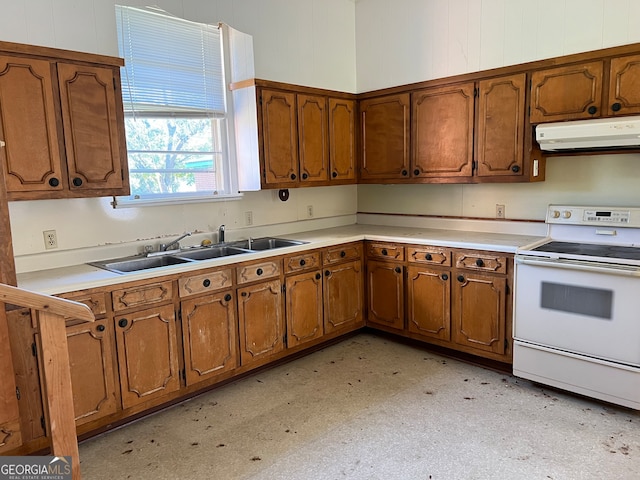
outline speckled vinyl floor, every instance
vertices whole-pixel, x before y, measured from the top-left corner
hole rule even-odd
[[[80,444],[83,480],[117,479],[310,480],[349,479],[411,480],[534,479],[577,480],[589,479],[634,480],[640,479],[640,413],[539,387],[526,381],[447,358],[369,334],[360,334],[316,353],[225,386],[160,413]]]

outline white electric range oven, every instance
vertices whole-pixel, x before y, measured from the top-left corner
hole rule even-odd
[[[594,207],[551,205],[547,212],[548,238],[518,249],[515,258],[513,375],[620,405],[640,410],[640,208]]]

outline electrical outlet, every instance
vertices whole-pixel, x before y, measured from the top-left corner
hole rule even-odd
[[[53,249],[58,248],[57,238],[57,234],[55,230],[48,230],[43,232],[44,241],[45,245],[45,249]]]
[[[312,205],[308,205],[307,208],[307,218],[313,218],[314,214],[313,211],[313,207]]]
[[[505,217],[505,205],[497,204],[496,205],[496,218],[500,219],[504,219]]]
[[[253,225],[253,215],[252,211],[248,211],[246,212],[245,213],[245,224],[248,226]]]

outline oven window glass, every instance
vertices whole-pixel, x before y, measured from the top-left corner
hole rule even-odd
[[[546,282],[542,282],[541,287],[541,307],[544,308],[600,318],[605,319],[612,319],[612,314],[613,293],[611,290],[599,289],[578,286]]]

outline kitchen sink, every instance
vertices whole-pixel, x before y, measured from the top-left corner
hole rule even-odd
[[[171,255],[160,255],[162,256],[144,257],[137,256],[135,257],[127,257],[120,259],[110,260],[98,262],[92,262],[89,264],[94,266],[118,273],[125,273],[186,263],[193,261],[188,258],[183,258]]]
[[[217,258],[246,253],[251,253],[250,250],[245,249],[234,246],[221,245],[217,246],[207,247],[184,251],[175,255],[176,258],[185,258],[193,260],[203,260]]]
[[[231,245],[250,250],[257,251],[267,250],[276,248],[280,248],[305,244],[309,242],[270,237],[262,237],[249,240],[244,240],[239,242],[235,242]]]

